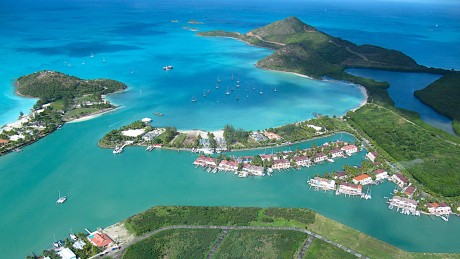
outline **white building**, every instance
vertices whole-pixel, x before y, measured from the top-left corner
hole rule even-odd
[[[451,207],[444,203],[427,203],[426,205],[428,208],[429,213],[433,214],[437,216],[446,215],[448,215],[452,213],[452,211]]]
[[[340,149],[344,151],[345,151],[346,154],[350,156],[351,155],[354,153],[358,152],[358,148],[354,145],[351,144],[349,145],[344,146]]]
[[[376,179],[376,181],[378,181],[386,179],[389,177],[388,174],[388,172],[382,169],[378,169],[374,171]]]
[[[75,254],[68,248],[62,248],[61,250],[56,253],[62,258],[65,259],[75,259],[77,258]]]
[[[275,160],[273,165],[272,168],[273,169],[278,169],[278,170],[282,169],[286,169],[290,168],[290,164],[289,160],[285,159],[278,159],[280,160]]]
[[[316,155],[314,159],[314,162],[317,163],[327,160],[329,158],[323,153],[320,153],[316,154]]]
[[[366,156],[371,162],[375,162],[375,160],[378,156],[378,153],[374,152],[368,152],[366,155]]]
[[[393,196],[389,203],[389,208],[391,209],[395,206],[398,210],[401,209],[403,214],[409,215],[410,214],[415,215],[417,211],[416,209],[417,209],[418,202],[414,200],[403,197],[397,196]]]
[[[409,182],[407,178],[403,175],[398,173],[393,175],[388,179],[391,181],[395,183],[401,188],[402,188],[408,184]]]
[[[319,188],[325,190],[334,190],[336,186],[335,182],[334,180],[330,180],[318,177],[314,177],[314,178],[309,180],[308,182],[312,187]]]
[[[252,175],[259,176],[264,176],[264,167],[260,166],[251,165],[249,164],[245,164],[243,167],[242,171]]]
[[[305,156],[296,156],[298,157],[294,157],[295,162],[297,166],[300,166],[307,167],[311,165],[311,162],[309,158]]]
[[[361,195],[362,193],[362,185],[352,184],[353,183],[342,182],[341,184],[340,182],[339,188],[336,193],[337,195],[342,193],[346,195]]]

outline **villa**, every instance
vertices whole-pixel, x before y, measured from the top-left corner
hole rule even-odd
[[[389,176],[388,177],[388,172],[382,169],[378,169],[374,171],[376,179],[376,181],[380,181],[388,178]]]
[[[371,162],[375,162],[376,158],[378,157],[378,153],[376,152],[368,152],[366,155],[366,156]]]
[[[219,164],[218,168],[221,170],[226,171],[237,171],[238,169],[238,163],[234,161],[222,160]]]
[[[407,195],[410,199],[412,197],[416,190],[417,189],[413,186],[410,185],[406,187],[403,191],[403,193]]]
[[[358,148],[354,145],[350,144],[350,145],[343,146],[341,149],[342,151],[346,151],[344,152],[349,156],[353,154],[354,153],[358,152]]]
[[[63,248],[59,251],[57,252],[58,256],[59,256],[63,259],[77,259],[76,255],[68,248],[65,247]]]
[[[427,203],[426,205],[428,208],[429,213],[433,214],[437,216],[446,215],[448,215],[452,213],[452,211],[451,207],[444,203]]]
[[[243,167],[242,171],[247,173],[250,174],[257,176],[264,176],[264,167],[260,166],[251,165],[249,164],[245,164]]]
[[[355,184],[344,182],[343,182],[339,184],[339,188],[336,193],[336,195],[338,195],[342,193],[346,195],[361,195],[362,193],[362,185]]]
[[[323,153],[317,153],[314,159],[314,162],[317,163],[321,162],[328,159],[328,157]]]
[[[96,232],[88,237],[89,240],[96,246],[101,247],[105,247],[111,244],[113,241],[109,236],[103,233],[100,233]]]
[[[341,157],[343,157],[343,151],[337,148],[332,150],[328,153],[330,154],[332,158]]]
[[[201,166],[216,166],[216,160],[214,158],[203,156],[199,156],[193,163],[194,165]]]
[[[294,157],[294,160],[297,166],[309,167],[311,164],[311,162],[309,158],[305,156],[296,156],[298,157]]]
[[[251,137],[257,142],[265,141],[269,139],[261,133],[256,131],[254,131],[251,133]]]
[[[272,154],[262,154],[264,155],[260,155],[261,159],[264,161],[272,159],[277,160],[278,158],[276,155]]]
[[[401,188],[402,188],[408,184],[409,182],[407,178],[403,175],[398,173],[390,177],[389,180],[395,183]]]
[[[417,214],[417,210],[418,202],[414,200],[403,197],[397,196],[393,196],[393,198],[389,200],[389,208],[391,209],[396,206],[398,210],[402,208],[402,213],[406,214],[407,215],[410,213],[414,215]]]
[[[342,180],[346,178],[347,176],[347,174],[346,173],[342,171],[343,172],[338,172],[332,177],[337,180]]]
[[[359,184],[364,185],[371,184],[373,181],[371,177],[369,175],[365,174],[361,174],[353,178],[353,180],[352,180],[354,184]]]
[[[273,165],[272,168],[272,169],[276,169],[278,170],[282,169],[286,169],[290,168],[290,164],[289,160],[285,159],[278,159],[280,160],[275,160]]]
[[[334,180],[330,180],[323,178],[318,177],[314,177],[314,178],[309,180],[308,182],[310,185],[311,186],[316,188],[317,189],[330,190],[334,190],[336,186]]]

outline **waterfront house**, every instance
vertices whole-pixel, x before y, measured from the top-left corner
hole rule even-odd
[[[9,136],[9,140],[12,141],[17,141],[21,139],[23,139],[26,137],[22,134],[17,134],[15,135]]]
[[[237,171],[238,169],[238,162],[225,160],[222,160],[219,164],[218,168],[221,170],[226,171]]]
[[[199,139],[199,145],[204,147],[207,148],[210,146],[210,139],[206,138],[203,138]]]
[[[342,180],[346,178],[347,176],[345,172],[341,171],[342,172],[338,172],[334,174],[333,178],[337,180]]]
[[[375,177],[376,177],[376,181],[380,181],[388,178],[388,172],[382,169],[378,169],[374,171]]]
[[[263,133],[268,139],[273,140],[277,140],[281,139],[281,136],[278,135],[272,132],[268,132],[266,131]]]
[[[444,203],[427,203],[426,205],[428,209],[429,213],[433,214],[437,216],[446,215],[448,215],[452,213],[452,211],[451,207]]]
[[[275,160],[273,165],[272,168],[272,169],[276,169],[278,170],[282,169],[286,169],[290,168],[290,164],[289,160],[285,159],[278,159],[280,160]]]
[[[393,198],[389,200],[389,207],[391,210],[394,206],[395,207],[399,210],[400,209],[402,209],[402,213],[407,214],[411,214],[415,215],[417,211],[418,202],[414,200],[408,198],[397,196],[393,196]]]
[[[354,184],[359,184],[364,185],[371,184],[373,181],[371,177],[369,175],[365,174],[361,174],[353,178],[353,180],[352,180]]]
[[[358,152],[358,148],[354,145],[350,144],[351,145],[346,145],[341,148],[341,150],[345,152],[348,156],[352,155],[354,153]]]
[[[409,182],[407,178],[403,175],[399,173],[393,175],[388,179],[391,181],[395,183],[401,188],[402,188],[408,184]]]
[[[162,129],[156,129],[154,130],[153,130],[143,135],[142,138],[145,141],[151,141],[157,137],[165,131]]]
[[[211,157],[201,156],[192,163],[199,166],[210,166],[215,167],[216,165],[216,160],[213,158]]]
[[[412,198],[413,194],[414,194],[416,190],[417,189],[413,186],[410,185],[406,187],[403,191],[403,193],[407,195],[410,198]]]
[[[109,236],[103,233],[99,233],[97,232],[89,236],[89,240],[95,245],[99,247],[105,247],[111,244],[113,241]]]
[[[323,153],[318,153],[315,155],[314,162],[317,163],[318,163],[328,159],[328,157]]]
[[[343,151],[337,148],[336,148],[332,150],[328,153],[330,154],[332,158],[341,157],[343,157]]]
[[[314,177],[314,178],[309,180],[308,183],[313,187],[325,190],[334,190],[336,186],[334,180],[330,180],[323,178],[318,177]]]
[[[64,247],[62,248],[57,252],[58,256],[59,256],[63,259],[77,259],[76,255],[68,248]]]
[[[272,159],[276,160],[279,158],[274,154],[262,154],[264,155],[260,155],[261,159],[264,161]]]
[[[310,166],[311,162],[309,158],[305,156],[298,156],[293,158],[295,159],[294,160],[297,166],[302,166],[306,167]]]
[[[74,248],[79,250],[83,250],[83,249],[86,244],[83,240],[78,240],[71,246]]]
[[[354,184],[346,182],[343,182],[339,184],[339,187],[336,193],[337,195],[342,193],[346,195],[361,195],[362,193],[362,185]]]
[[[251,165],[249,164],[245,164],[243,167],[242,171],[247,173],[250,174],[257,176],[264,176],[264,167],[260,166]]]
[[[376,158],[378,157],[378,153],[376,152],[368,152],[366,155],[366,156],[371,162],[375,162]]]

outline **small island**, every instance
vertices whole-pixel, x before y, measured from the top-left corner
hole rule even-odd
[[[86,80],[71,76],[58,72],[45,70],[18,78],[15,83],[16,89],[16,93],[21,96],[38,99],[30,113],[27,115],[21,112],[18,121],[3,126],[0,135],[0,156],[14,150],[19,152],[21,147],[32,143],[52,132],[57,129],[60,129],[65,122],[80,120],[110,111],[118,107],[109,102],[105,97],[105,95],[125,90],[127,86],[120,82],[114,80],[106,79]]]

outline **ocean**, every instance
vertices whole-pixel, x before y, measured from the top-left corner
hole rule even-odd
[[[426,66],[460,69],[460,12],[459,4],[455,2],[426,2],[422,3],[375,1],[310,1],[192,1],[45,1],[5,0],[0,3],[0,120],[0,125],[16,120],[20,111],[27,112],[36,100],[16,97],[13,84],[19,76],[41,70],[55,70],[83,78],[111,78],[127,83],[129,90],[109,97],[122,108],[89,121],[70,124],[23,150],[0,158],[0,249],[4,258],[21,258],[33,251],[38,252],[49,247],[55,236],[62,238],[72,231],[107,226],[155,205],[206,205],[306,207],[396,246],[411,251],[460,252],[460,241],[455,238],[460,229],[459,220],[454,217],[447,223],[437,219],[406,217],[387,209],[383,199],[393,188],[390,183],[372,189],[374,199],[367,201],[344,198],[307,190],[306,179],[316,174],[338,170],[345,164],[356,165],[363,159],[364,152],[347,160],[293,172],[280,173],[272,177],[240,179],[230,174],[207,174],[191,165],[196,156],[189,153],[159,150],[149,153],[140,148],[128,148],[121,156],[114,156],[111,151],[98,148],[96,143],[106,132],[146,116],[153,117],[154,126],[175,126],[180,129],[218,130],[227,124],[246,129],[260,129],[308,119],[315,113],[340,116],[359,105],[365,98],[357,86],[340,82],[321,82],[284,73],[261,70],[255,67],[256,61],[270,54],[270,50],[251,46],[231,39],[197,37],[196,33],[182,28],[186,26],[202,31],[216,29],[244,32],[293,15],[327,33],[361,44],[373,44],[402,51]],[[417,88],[436,80],[436,76],[420,74],[402,80],[417,81]],[[392,98],[406,96],[414,89],[401,82]],[[60,207],[54,204],[59,191],[70,199]],[[335,136],[314,141],[320,144],[328,140],[343,138],[353,141],[351,135]],[[173,65],[173,71],[163,71],[162,66]],[[217,76],[222,80],[219,89],[215,89]],[[380,72],[368,72],[370,77],[378,77]],[[188,24],[192,18],[204,24]],[[165,113],[163,117],[154,117],[153,112]],[[239,80],[241,87],[236,87],[235,80]],[[391,79],[395,75],[382,75]],[[415,111],[422,106],[412,106]],[[232,94],[226,96],[227,88]]]

